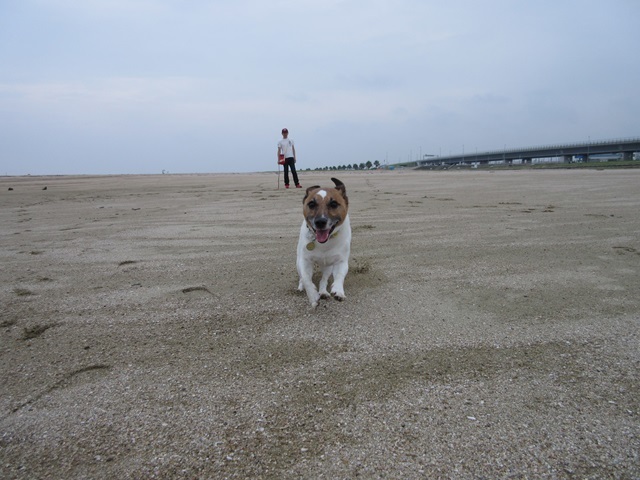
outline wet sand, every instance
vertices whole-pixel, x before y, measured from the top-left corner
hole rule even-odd
[[[393,172],[300,172],[302,185],[328,184],[335,175],[347,185],[353,234],[351,269],[345,283],[346,301],[324,300],[312,311],[305,295],[296,291],[295,251],[301,219],[302,190],[277,190],[276,174],[0,178],[0,304],[0,478],[6,478],[444,478],[640,478],[640,347],[640,170],[419,172],[406,170]]]

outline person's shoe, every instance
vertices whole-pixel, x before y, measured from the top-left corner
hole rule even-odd
[[[285,188],[288,189],[289,189],[289,185],[285,185]]]
[[[299,183],[298,185],[297,183],[296,188],[302,188],[302,187]]]

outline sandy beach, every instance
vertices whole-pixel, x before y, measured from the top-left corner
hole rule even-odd
[[[35,177],[0,178],[0,328],[0,477],[4,479],[293,478],[640,478],[640,170],[594,171],[300,172],[302,186],[331,185],[330,176],[341,178],[349,194],[353,244],[345,301],[323,300],[315,311],[296,289],[295,250],[300,226],[303,190],[277,188],[277,174]]]

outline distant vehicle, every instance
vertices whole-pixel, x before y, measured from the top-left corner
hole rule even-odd
[[[605,162],[610,161],[614,161],[621,160],[622,156],[621,154],[598,154],[594,155],[590,155],[590,160],[595,161]]]

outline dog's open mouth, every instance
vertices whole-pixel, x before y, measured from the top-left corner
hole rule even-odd
[[[318,229],[314,230],[314,231],[316,235],[316,242],[320,243],[324,243],[331,238],[331,235],[336,227],[335,224],[333,227],[322,230]]]
[[[329,229],[322,230],[318,229],[315,232],[316,236],[316,240],[317,242],[322,244],[328,241],[333,230],[333,228]]]

